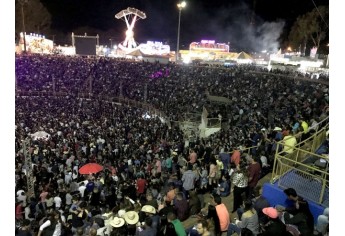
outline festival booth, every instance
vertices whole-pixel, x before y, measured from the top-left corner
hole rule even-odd
[[[254,60],[253,59],[250,55],[242,51],[243,52],[240,52],[237,56],[235,60],[238,62],[236,63],[242,64],[246,64],[253,63]]]
[[[24,41],[25,41],[26,51],[27,51],[31,53],[40,53],[49,54],[53,52],[53,46],[54,48],[53,42],[52,40],[46,39],[44,35],[34,34],[35,33],[26,34],[25,32],[25,40],[24,39],[24,35],[21,31],[20,36],[19,44],[19,48],[20,49],[16,48],[16,52],[22,52],[25,50],[24,47]]]

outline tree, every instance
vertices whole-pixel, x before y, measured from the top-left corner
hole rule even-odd
[[[51,15],[45,6],[41,2],[40,0],[15,0],[15,32],[17,37],[23,30],[23,12],[24,14],[25,31],[28,33],[47,34],[50,32],[51,20]]]
[[[329,32],[328,23],[329,15],[329,11],[328,7],[324,6],[319,6],[321,7],[316,8],[310,12],[309,12],[304,15],[298,17],[292,27],[289,36],[289,40],[292,46],[295,48],[301,47],[301,45],[306,46],[306,44],[311,42],[315,47],[319,48],[322,41],[328,36]]]

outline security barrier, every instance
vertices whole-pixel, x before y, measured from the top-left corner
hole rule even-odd
[[[285,189],[290,187],[295,189],[299,195],[307,199],[315,202],[323,206],[328,206],[329,194],[329,160],[328,153],[320,155],[316,153],[317,149],[326,141],[326,134],[328,131],[329,121],[328,116],[325,120],[321,121],[317,127],[316,132],[308,138],[302,141],[301,140],[302,133],[296,134],[295,136],[297,140],[300,140],[297,145],[294,147],[286,145],[283,141],[278,142],[274,162],[272,173],[271,182],[277,184],[279,188]],[[287,146],[294,149],[293,152],[288,154],[283,151],[279,151],[279,144],[283,147]]]

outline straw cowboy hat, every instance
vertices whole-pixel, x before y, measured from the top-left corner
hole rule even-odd
[[[156,210],[153,206],[149,205],[144,205],[141,210],[143,212],[152,214],[156,214]]]
[[[113,221],[112,219],[109,223],[112,227],[116,228],[120,228],[121,227],[125,224],[125,220],[123,218],[115,217],[114,216]]]
[[[139,216],[137,212],[133,211],[129,211],[124,214],[124,218],[127,224],[133,225],[137,223],[139,220]]]
[[[282,131],[282,128],[278,127],[276,127],[272,130],[275,131]]]

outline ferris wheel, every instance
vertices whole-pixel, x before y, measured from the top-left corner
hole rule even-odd
[[[121,11],[115,15],[116,20],[117,19],[123,19],[126,23],[127,27],[126,34],[125,32],[126,37],[124,41],[118,45],[124,50],[129,50],[137,47],[138,46],[134,39],[134,34],[133,30],[135,25],[135,22],[140,19],[145,19],[147,15],[143,12],[139,10],[134,8],[129,7],[126,9]]]

